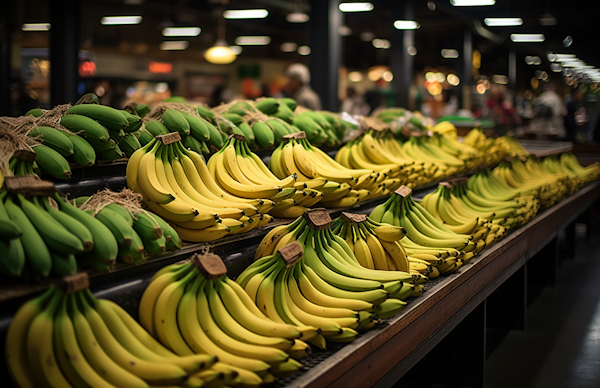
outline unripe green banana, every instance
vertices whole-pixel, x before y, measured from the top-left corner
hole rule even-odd
[[[113,210],[106,207],[103,207],[96,215],[96,219],[102,222],[105,226],[109,228],[119,244],[124,245],[131,245],[132,241],[132,236],[135,232],[129,224],[127,220],[126,220]]]
[[[172,109],[166,109],[163,113],[162,120],[166,128],[171,132],[179,132],[181,136],[190,135],[190,126],[189,124],[179,111]]]
[[[134,134],[129,133],[122,137],[118,144],[119,148],[124,152],[127,157],[130,157],[137,149],[141,148],[141,144]]]
[[[129,133],[137,131],[141,126],[143,122],[142,121],[140,117],[133,115],[128,112],[124,110],[120,110],[119,112],[125,117],[128,123],[128,127],[123,129]]]
[[[67,110],[65,117],[72,114],[83,115],[95,120],[111,131],[112,130],[117,131],[128,128],[129,123],[125,117],[117,110],[108,106],[92,104],[83,104],[79,105],[76,105]]]
[[[273,114],[277,112],[279,106],[279,102],[275,98],[269,97],[261,100],[262,101],[255,102],[255,107],[263,113],[267,115],[269,115]]]
[[[35,117],[41,117],[44,112],[44,110],[40,108],[33,108],[25,113],[24,116],[27,116],[31,115]]]
[[[170,132],[166,127],[164,124],[157,120],[151,120],[144,123],[144,125],[145,129],[154,137],[167,134]]]
[[[115,146],[115,147],[106,151],[102,151],[98,154],[104,159],[110,160],[114,160],[125,157],[125,154],[123,153],[118,145]]]
[[[238,128],[243,132],[250,147],[254,147],[255,141],[255,137],[254,133],[252,129],[248,123],[244,121],[238,125]]]
[[[278,144],[282,142],[284,136],[290,133],[284,125],[279,121],[274,119],[270,119],[266,121],[266,123],[272,130],[274,135],[275,143],[276,144]]]
[[[191,136],[187,136],[183,142],[183,144],[185,148],[193,151],[199,154],[202,154],[203,152],[202,142],[198,140],[190,135]]]
[[[185,119],[188,123],[190,127],[190,135],[199,141],[206,141],[210,139],[210,133],[205,121],[197,116],[194,116],[184,112],[180,112]]]
[[[96,154],[92,145],[87,141],[83,138],[77,135],[73,135],[67,134],[67,136],[73,145],[73,149],[74,153],[71,155],[71,159],[77,163],[82,166],[92,166],[95,162],[96,158]]]
[[[36,155],[36,160],[38,167],[42,169],[42,171],[58,179],[69,179],[71,176],[71,170],[68,162],[61,154],[54,150],[43,145],[37,145],[32,148]]]
[[[105,207],[112,210],[115,212],[121,217],[125,220],[126,220],[129,225],[132,226],[134,221],[132,215],[125,209],[119,205],[115,203],[110,204]]]
[[[296,107],[297,107],[297,103],[294,99],[290,98],[280,98],[279,101],[280,105],[283,104],[287,106],[292,112],[295,111]]]
[[[100,152],[108,151],[117,147],[117,143],[112,139],[108,139],[110,140],[104,142],[100,142],[96,140],[90,139],[86,139],[98,154]]]
[[[107,128],[93,119],[83,115],[70,114],[62,117],[60,122],[64,127],[88,140],[94,140],[97,142],[106,142],[109,138],[109,134]]]
[[[157,215],[153,213],[148,213],[159,225],[161,227],[163,235],[166,237],[166,246],[167,250],[174,250],[181,249],[182,245],[181,241],[177,233],[172,226],[165,221]]]
[[[150,114],[151,108],[146,104],[138,104],[135,108],[135,112],[142,118],[146,116],[149,112]]]
[[[84,251],[90,251],[93,247],[93,237],[91,233],[81,222],[69,215],[65,213],[55,209],[50,206],[45,198],[44,203],[46,210],[50,216],[54,219],[68,231],[74,235],[80,240],[83,245]]]
[[[154,136],[148,131],[144,128],[141,128],[138,132],[139,137],[138,138],[141,148],[151,142],[154,138]]]
[[[196,108],[199,115],[210,123],[214,123],[215,121],[215,116],[213,112],[207,107],[206,106],[198,105]]]
[[[0,239],[5,241],[18,238],[22,235],[22,232],[18,226],[18,225],[11,221],[7,218],[0,218]],[[3,204],[0,204],[0,205],[3,209]]]
[[[26,260],[25,253],[22,242],[19,238],[14,238],[10,239],[0,239],[0,250],[2,253],[2,260],[0,260],[0,273],[9,277],[19,277],[24,269]],[[0,223],[6,222],[8,221],[1,221]]]
[[[148,240],[157,239],[163,236],[163,231],[161,228],[159,223],[148,213],[144,212],[134,214],[136,218],[133,221],[133,228],[143,240]]]
[[[253,124],[251,128],[254,134],[257,145],[261,148],[268,148],[272,147],[275,143],[275,137],[271,127],[264,123],[259,121],[258,121]]]
[[[149,254],[153,255],[158,256],[162,254],[166,251],[166,236],[162,236],[157,239],[149,239],[143,240],[144,244],[144,248]]]
[[[52,252],[51,251],[52,266],[51,271],[56,275],[60,277],[66,276],[73,275],[77,272],[77,262],[75,257],[73,254],[67,255],[62,255]]]
[[[74,154],[74,147],[72,141],[65,135],[67,133],[51,127],[41,126],[33,129],[28,135],[29,137],[38,139],[45,145],[60,153],[64,157],[68,157]]]

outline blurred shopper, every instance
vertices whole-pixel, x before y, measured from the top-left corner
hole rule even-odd
[[[366,115],[370,112],[370,107],[366,104],[362,96],[358,94],[354,88],[348,86],[346,93],[346,98],[342,102],[341,107],[341,111],[348,113],[352,115]]]
[[[287,81],[283,91],[290,97],[296,100],[297,104],[312,110],[321,110],[321,102],[319,96],[314,92],[310,86],[311,78],[309,69],[303,64],[296,63],[289,66],[286,72]]]
[[[557,86],[553,83],[544,84],[544,92],[540,94],[536,101],[536,106],[534,109],[534,114],[537,112],[545,111],[543,117],[539,117],[541,122],[540,129],[540,134],[549,135],[555,135],[561,138],[565,136],[564,118],[567,113],[566,107],[563,100],[557,92]]]
[[[495,132],[499,135],[503,135],[513,128],[514,125],[519,125],[521,121],[512,105],[507,101],[505,89],[500,85],[493,84],[490,90],[490,96],[486,103],[487,111],[487,118],[495,122],[496,123]]]
[[[572,89],[570,99],[567,103],[566,108],[567,113],[564,119],[564,123],[566,131],[566,141],[575,141],[576,136],[577,132],[581,126],[576,118],[579,113],[578,111],[580,102],[582,101],[583,96],[583,92],[578,88],[574,88],[576,89]]]

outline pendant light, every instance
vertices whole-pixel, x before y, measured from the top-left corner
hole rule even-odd
[[[225,39],[225,20],[222,16],[219,18],[218,33],[218,38],[214,45],[210,48],[204,53],[204,58],[209,62],[215,64],[229,64],[233,62],[237,59],[237,55],[228,45]]]

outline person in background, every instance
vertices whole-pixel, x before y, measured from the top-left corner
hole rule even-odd
[[[341,111],[348,113],[352,115],[365,115],[369,113],[370,108],[365,102],[362,96],[357,93],[354,88],[348,86],[346,93],[346,98],[342,102],[341,107]]]
[[[564,117],[567,113],[566,107],[563,100],[557,92],[557,87],[555,83],[548,83],[544,85],[544,92],[540,94],[536,101],[537,106],[543,105],[551,109],[551,116],[546,120],[545,125],[544,134],[553,135],[557,135],[560,139],[566,135],[564,123]]]
[[[305,65],[297,63],[289,66],[286,72],[287,81],[284,87],[284,91],[286,95],[296,100],[297,104],[306,108],[313,110],[321,110],[321,102],[319,96],[314,92],[310,86],[311,78],[309,70]]]
[[[514,127],[512,125],[519,125],[521,121],[512,105],[506,100],[505,88],[500,85],[492,84],[490,91],[490,96],[486,104],[488,111],[487,118],[495,122],[496,124],[495,132],[499,135],[503,135]]]
[[[575,141],[575,137],[577,132],[580,127],[576,120],[575,116],[577,115],[580,102],[582,101],[583,95],[582,91],[578,88],[571,89],[571,96],[570,100],[566,103],[566,110],[567,112],[564,118],[564,123],[566,131],[566,140],[571,142]]]

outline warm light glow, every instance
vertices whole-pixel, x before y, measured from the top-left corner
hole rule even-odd
[[[382,76],[383,80],[387,82],[391,82],[393,79],[393,73],[389,71],[385,71]]]
[[[456,86],[460,83],[460,80],[458,76],[454,74],[448,74],[446,78],[446,79],[449,85]]]
[[[164,51],[179,50],[183,50],[187,49],[189,45],[189,41],[165,41],[160,44],[159,48]]]
[[[162,30],[162,35],[166,37],[192,37],[197,36],[201,33],[201,29],[198,27],[167,27]]]
[[[504,85],[508,84],[508,77],[504,75],[493,75],[492,78],[492,82],[497,83],[495,84],[500,84]]]
[[[241,46],[232,45],[234,46],[229,46],[229,49],[236,55],[238,55],[242,53],[243,49]]]
[[[224,11],[223,16],[226,19],[257,19],[266,18],[268,15],[268,11],[265,9],[250,9],[246,10],[228,10]]]
[[[348,80],[351,82],[359,82],[363,80],[363,74],[357,71],[353,71],[348,74]]]
[[[354,2],[352,3],[341,3],[339,6],[340,11],[345,12],[363,12],[370,11],[374,9],[374,5],[372,3],[368,2]]]
[[[108,16],[101,19],[101,24],[106,25],[134,25],[139,24],[142,20],[142,16]]]
[[[37,31],[49,31],[51,27],[51,23],[27,23],[22,25],[22,31],[28,31],[26,32]]]
[[[542,34],[511,34],[510,37],[513,42],[541,42],[545,41],[545,36]]]
[[[297,52],[299,55],[306,56],[310,54],[311,52],[311,50],[309,46],[305,45],[298,47]]]
[[[208,62],[215,64],[229,64],[237,59],[237,55],[227,46],[226,42],[222,40],[218,40],[213,47],[210,48],[205,52],[204,57]]]
[[[537,78],[536,77],[532,77],[530,82],[532,89],[537,89],[539,85],[539,82]]]
[[[282,52],[295,52],[297,48],[298,47],[296,43],[290,42],[285,42],[287,43],[283,43],[280,47]]]
[[[435,73],[431,72],[427,72],[425,75],[425,79],[429,82],[435,82],[436,80],[436,78]]]
[[[479,69],[481,65],[481,53],[477,50],[473,50],[472,57],[472,67]]]
[[[286,20],[291,23],[304,23],[309,21],[310,19],[309,15],[305,13],[297,12],[293,12],[295,13],[291,13],[286,16]]]
[[[411,56],[415,56],[417,53],[417,49],[413,46],[409,46],[407,49],[407,53]]]
[[[486,90],[485,86],[482,84],[478,84],[476,87],[476,91],[480,94],[484,94]]]
[[[444,73],[438,72],[434,74],[435,78],[436,81],[441,84],[442,83],[446,80],[446,77]]]
[[[541,64],[541,58],[538,56],[526,56],[525,60],[526,64],[531,65],[536,65],[536,66]]]
[[[267,45],[271,42],[271,38],[268,36],[240,36],[235,39],[235,43],[240,46],[247,45]]]
[[[396,20],[394,23],[394,27],[399,30],[412,30],[420,28],[420,24],[415,21],[409,20]]]
[[[350,36],[352,33],[352,29],[345,25],[343,25],[338,28],[338,33],[343,36]]]
[[[550,66],[550,69],[554,72],[561,72],[562,70],[562,68],[560,64],[556,63],[552,63]]]
[[[90,61],[85,61],[79,64],[79,66],[78,71],[79,69],[79,75],[82,77],[90,77],[95,75],[96,71],[96,66],[94,62]]]
[[[495,0],[451,0],[450,3],[454,6],[488,6],[493,5],[495,4]]]
[[[167,74],[171,72],[173,68],[173,64],[166,62],[161,62],[151,61],[149,64],[148,69],[150,73],[154,73]]]
[[[442,49],[441,52],[442,57],[444,58],[448,58],[452,59],[457,58],[459,57],[459,53],[458,50],[454,49]]]
[[[389,40],[383,39],[379,39],[375,38],[377,39],[373,39],[372,44],[375,48],[385,49],[389,49],[391,46],[391,44]]]
[[[519,26],[523,24],[523,20],[520,18],[484,18],[484,23],[488,26],[492,27],[497,26]]]

